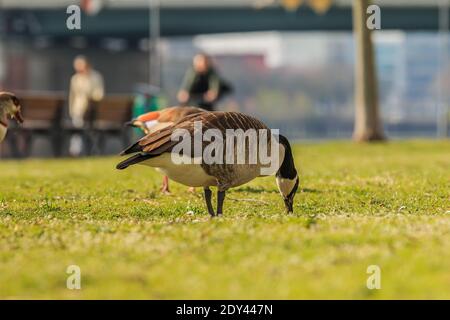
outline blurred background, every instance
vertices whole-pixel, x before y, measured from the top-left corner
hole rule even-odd
[[[240,111],[259,117],[271,127],[280,129],[292,139],[349,139],[354,135],[356,46],[353,28],[352,7],[357,0],[92,0],[75,1],[54,0],[0,0],[0,89],[15,92],[29,104],[25,108],[25,128],[11,128],[7,141],[1,145],[1,157],[11,157],[67,155],[67,140],[61,132],[74,130],[64,125],[67,114],[67,96],[73,70],[72,61],[79,54],[87,56],[95,69],[104,76],[105,96],[103,119],[109,125],[96,128],[101,137],[86,154],[115,154],[138,133],[129,131],[125,137],[120,122],[143,112],[177,104],[177,94],[184,75],[196,53],[203,52],[211,57],[220,75],[233,85],[233,93],[218,103],[218,109]],[[448,134],[448,112],[450,80],[449,0],[387,0],[373,2],[381,7],[381,29],[372,33],[375,75],[378,86],[378,107],[384,136],[391,138],[444,137]],[[74,4],[81,7],[81,30],[70,30],[66,27],[67,7]],[[112,105],[126,105],[128,111],[112,112]]]

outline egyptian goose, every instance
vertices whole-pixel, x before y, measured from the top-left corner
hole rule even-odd
[[[8,127],[8,122],[7,117],[9,116],[15,119],[18,123],[22,123],[23,119],[20,111],[21,107],[18,99],[13,93],[7,92],[0,92],[0,142],[2,142],[6,135]]]
[[[189,115],[198,113],[202,112],[206,112],[206,110],[196,107],[180,107],[176,106],[167,108],[157,111],[149,112],[138,117],[127,123],[129,125],[140,129],[146,134],[154,132],[171,125],[175,123]]]
[[[141,129],[146,135],[157,131],[169,126],[190,115],[202,112],[206,112],[206,110],[196,107],[192,107],[188,106],[184,107],[174,106],[176,107],[171,107],[158,111],[154,111],[143,114],[138,117],[127,123],[127,125]],[[169,180],[167,176],[164,176],[161,188],[162,193],[166,194],[170,193],[169,186]]]
[[[205,151],[212,142],[200,141],[200,149],[195,147],[198,140],[198,133],[202,138],[209,129],[214,129],[227,139],[220,140],[226,145],[222,150],[226,150],[229,142],[227,134],[230,129],[235,131],[247,132],[252,130],[270,130],[266,125],[253,117],[236,112],[206,112],[191,115],[172,125],[144,137],[121,153],[121,155],[135,154],[118,164],[116,168],[120,170],[125,169],[131,165],[138,164],[159,168],[170,178],[182,184],[193,187],[203,187],[207,209],[212,217],[217,216],[211,204],[211,186],[216,186],[218,190],[217,195],[217,215],[221,215],[226,191],[230,188],[244,184],[259,176],[275,174],[278,188],[283,198],[287,212],[293,212],[293,200],[299,184],[299,180],[295,166],[290,145],[287,139],[280,135],[276,151],[279,156],[272,172],[263,174],[261,170],[263,166],[260,160],[251,163],[221,162],[213,163],[201,160],[205,158]],[[179,145],[184,139],[194,146],[194,150],[180,153]],[[268,146],[273,138],[270,131],[266,138],[259,136],[259,143],[264,138]],[[239,153],[238,145],[233,142],[232,153],[232,159]],[[251,151],[247,142],[244,148],[249,160]],[[182,138],[181,142],[176,140],[175,136]],[[202,129],[199,131],[199,122]]]

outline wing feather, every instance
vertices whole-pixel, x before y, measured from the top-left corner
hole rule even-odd
[[[219,129],[224,137],[226,133],[226,129],[241,129],[245,131],[249,129],[269,129],[262,122],[250,116],[236,112],[199,112],[189,113],[200,109],[192,107],[190,110],[186,110],[186,115],[173,124],[147,135],[121,153],[122,155],[139,152],[146,154],[157,155],[166,152],[170,152],[174,146],[179,142],[177,141],[172,141],[171,137],[174,131],[178,129],[185,129],[192,138],[194,135],[194,122],[198,121],[202,122],[202,128],[203,132],[209,129]]]

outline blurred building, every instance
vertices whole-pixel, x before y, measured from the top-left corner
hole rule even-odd
[[[224,77],[233,83],[235,90],[234,98],[223,101],[221,108],[239,110],[257,115],[275,127],[281,127],[293,138],[338,138],[351,136],[353,122],[353,87],[354,45],[351,30],[351,0],[339,0],[325,15],[319,15],[307,7],[302,7],[295,12],[288,12],[269,1],[247,0],[218,1],[208,0],[162,0],[160,9],[161,29],[160,49],[162,90],[169,104],[175,104],[176,91],[193,55],[198,51],[204,51],[213,57]],[[1,0],[0,85],[11,90],[66,91],[72,70],[71,61],[74,56],[81,53],[87,55],[105,78],[107,93],[131,93],[137,83],[148,82],[150,69],[149,12],[148,0],[117,0],[91,1],[100,5],[96,14],[83,14],[82,31],[72,33],[64,28],[65,8],[74,2],[43,0],[32,4],[24,0]],[[389,136],[434,136],[437,100],[436,92],[437,79],[446,70],[439,59],[439,53],[442,48],[438,35],[437,6],[429,1],[423,0],[377,1],[383,7],[382,30],[375,35],[382,113]]]

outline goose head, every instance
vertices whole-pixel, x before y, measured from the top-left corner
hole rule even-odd
[[[299,179],[297,175],[293,179],[285,178],[284,178],[277,176],[277,184],[280,192],[283,197],[284,202],[286,210],[289,214],[293,212],[293,204],[295,195],[298,189],[299,183]]]
[[[154,111],[142,115],[126,123],[126,125],[137,128],[141,129],[145,134],[149,134],[150,132],[150,128],[154,125],[158,123],[157,119],[158,119],[160,114],[158,111]]]
[[[299,179],[297,171],[295,167],[294,161],[290,145],[288,141],[285,137],[280,135],[279,138],[280,145],[284,148],[284,155],[282,163],[279,169],[276,174],[276,180],[279,191],[283,198],[286,210],[289,214],[293,212],[293,208],[294,198],[299,186]]]
[[[137,128],[141,130],[146,134],[148,134],[149,133],[147,128],[144,122],[141,121],[137,119],[134,119],[130,121],[125,123],[125,125],[132,127]]]
[[[7,115],[14,119],[19,123],[23,123],[23,118],[21,112],[21,107],[20,103],[18,99],[14,94],[7,92],[0,92],[0,115],[1,119],[0,120],[6,123],[7,119]]]

